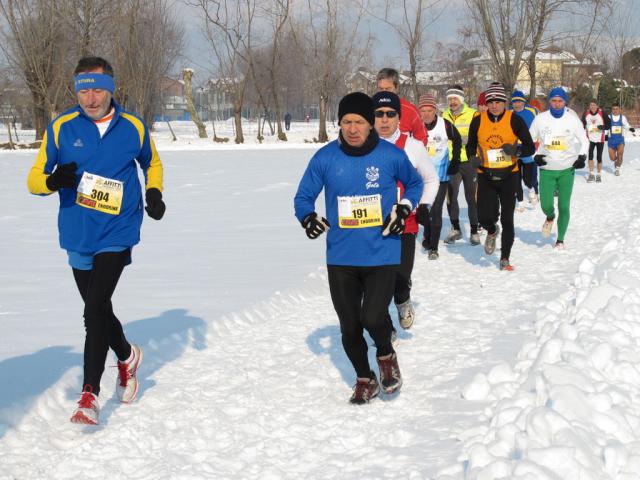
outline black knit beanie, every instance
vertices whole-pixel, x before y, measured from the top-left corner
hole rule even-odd
[[[375,121],[373,104],[371,98],[363,92],[352,92],[343,97],[339,102],[338,113],[338,122],[340,123],[344,115],[352,113],[353,114],[357,114],[363,117],[370,125],[374,125]]]
[[[398,95],[392,92],[386,91],[380,91],[373,95],[372,99],[373,105],[374,110],[384,107],[389,107],[396,111],[400,118],[401,112],[401,106],[400,99]]]

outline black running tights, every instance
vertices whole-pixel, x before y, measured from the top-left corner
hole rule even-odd
[[[371,371],[367,354],[368,350],[367,343],[363,335],[365,328],[375,343],[378,357],[390,354],[394,352],[391,342],[391,327],[387,320],[388,307],[393,295],[396,276],[397,265],[378,266],[370,267],[328,265],[328,278],[332,302],[339,319],[343,346],[346,354],[355,369],[357,377],[368,378]]]
[[[83,387],[90,386],[94,394],[98,395],[100,390],[100,383],[109,347],[113,350],[120,361],[124,361],[130,356],[131,348],[125,337],[121,324],[114,314],[111,299],[121,274],[130,257],[130,249],[119,252],[106,252],[95,255],[92,270],[73,269],[74,278],[85,305],[84,310],[84,321],[86,333],[84,351],[84,376]]]
[[[487,174],[478,174],[478,201],[479,221],[483,228],[490,234],[495,233],[496,224],[499,218],[502,226],[501,247],[501,258],[509,259],[511,250],[514,240],[514,214],[518,187],[520,183],[520,176],[519,172],[513,172],[501,180],[492,180],[487,177]]]

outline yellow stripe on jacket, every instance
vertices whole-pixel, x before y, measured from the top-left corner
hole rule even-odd
[[[53,193],[46,185],[46,181],[49,175],[44,173],[44,169],[48,159],[46,151],[48,139],[47,132],[45,131],[40,149],[37,155],[36,160],[29,173],[27,181],[27,186],[30,193],[38,195],[47,195]]]
[[[163,190],[163,168],[153,140],[149,138],[151,153],[152,151],[152,156],[149,167],[146,174],[146,190],[152,188],[156,188],[161,191]],[[121,116],[131,122],[137,130],[139,135],[141,148],[143,147],[145,136],[145,128],[143,123],[136,117],[122,111]]]

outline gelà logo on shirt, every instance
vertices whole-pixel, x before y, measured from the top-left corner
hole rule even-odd
[[[84,146],[84,145],[81,139],[79,137],[78,140],[77,138],[73,144],[74,147],[78,147],[80,148]]]
[[[376,182],[379,178],[379,168],[372,166],[366,168],[366,177],[368,181],[366,184],[366,189],[375,188],[379,188],[379,184]]]

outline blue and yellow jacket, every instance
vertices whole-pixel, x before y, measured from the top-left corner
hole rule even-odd
[[[103,249],[116,246],[131,247],[139,242],[143,213],[143,199],[136,166],[136,160],[144,172],[146,189],[156,188],[162,192],[163,168],[147,127],[140,118],[122,109],[117,103],[113,102],[114,115],[108,128],[102,137],[92,119],[85,115],[79,105],[60,115],[48,126],[35,162],[29,174],[27,183],[30,193],[38,195],[47,195],[54,193],[46,187],[46,181],[56,165],[77,162],[77,186],[84,172],[123,182],[123,190],[120,214],[114,215],[76,204],[77,194],[76,188],[63,188],[59,190],[60,205],[58,219],[60,247],[69,251],[87,254],[93,254]]]

